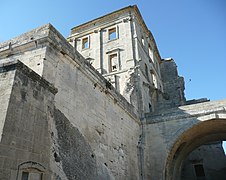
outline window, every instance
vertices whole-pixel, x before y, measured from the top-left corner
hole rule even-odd
[[[113,72],[117,70],[118,68],[118,57],[116,52],[115,54],[113,54],[109,55],[109,72]]]
[[[145,62],[145,75],[148,81],[149,81],[149,76],[147,64]]]
[[[26,162],[22,162],[22,163],[18,165],[18,178],[16,179],[21,180],[43,180],[43,174],[45,171],[45,167],[41,164],[37,162],[32,161],[28,161]]]
[[[113,28],[112,28],[108,30],[108,34],[109,40],[113,40],[118,38],[117,37],[116,27],[115,27]]]
[[[32,172],[27,172],[23,171],[22,173],[22,177],[21,180],[42,180],[43,178],[43,174],[42,173]]]
[[[152,112],[152,106],[149,102],[149,112]]]
[[[142,36],[141,38],[142,46],[145,46],[144,37]]]
[[[28,180],[29,174],[28,172],[22,172],[22,176],[21,180]]]
[[[149,56],[151,60],[150,63],[152,61],[154,64],[153,55],[152,49],[150,44],[149,43],[148,48]]]
[[[151,71],[152,78],[154,87],[157,88],[158,88],[156,75],[155,75],[153,71]]]
[[[86,49],[89,48],[89,39],[90,38],[86,37],[82,39],[82,49]]]
[[[194,165],[196,177],[198,178],[205,177],[205,174],[204,169],[202,164],[196,164]]]

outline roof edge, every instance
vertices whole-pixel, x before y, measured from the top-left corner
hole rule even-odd
[[[72,28],[71,27],[71,31],[76,30],[74,29],[80,28],[84,26],[97,21],[106,17],[117,13],[125,10],[128,9],[133,8],[138,6],[135,5],[131,5],[120,9],[107,14],[94,19],[87,22],[81,24]]]

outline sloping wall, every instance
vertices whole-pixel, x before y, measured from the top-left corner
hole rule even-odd
[[[12,40],[13,43],[7,42],[3,44],[5,48],[0,50],[0,59],[4,63],[18,59],[27,64],[33,70],[58,89],[58,93],[54,97],[54,101],[57,111],[53,111],[52,96],[48,96],[43,90],[32,88],[27,88],[25,84],[21,81],[21,85],[17,87],[17,92],[11,94],[15,97],[15,102],[10,103],[13,108],[9,112],[14,110],[23,111],[29,114],[26,115],[28,125],[33,126],[31,130],[26,132],[32,136],[36,136],[42,139],[44,131],[49,137],[48,144],[49,149],[42,148],[37,147],[40,154],[39,158],[50,155],[50,163],[45,162],[47,158],[44,158],[45,166],[49,166],[55,177],[63,179],[73,179],[73,173],[69,173],[63,168],[68,167],[72,168],[69,172],[73,171],[71,164],[76,158],[76,152],[72,162],[68,161],[67,153],[63,151],[64,147],[63,140],[71,133],[66,133],[68,130],[75,133],[75,136],[69,136],[69,143],[73,144],[77,138],[81,140],[81,144],[74,144],[79,150],[84,144],[87,149],[87,161],[91,159],[90,163],[93,168],[93,174],[97,173],[97,179],[106,179],[106,177],[112,179],[139,179],[138,153],[137,146],[139,139],[140,132],[139,121],[133,106],[128,103],[120,94],[116,92],[109,82],[108,82],[77,52],[73,48],[50,24],[44,26],[32,31]],[[38,119],[44,119],[43,124],[49,123],[47,127],[40,128],[35,129],[36,125],[27,119],[31,116],[35,122],[34,114],[37,114]],[[54,121],[53,114],[60,111],[59,115],[62,119]],[[62,123],[66,125],[65,130],[59,129],[58,123]],[[29,115],[30,110],[33,106],[37,107],[33,114]],[[39,93],[43,93],[39,99],[35,99]],[[32,156],[26,156],[26,160],[32,159]],[[16,118],[21,116],[14,113],[17,116],[13,118],[17,122]],[[42,155],[43,150],[45,149],[46,154]],[[43,162],[42,159],[37,159],[38,162]],[[38,134],[38,129],[43,133]],[[32,146],[33,140],[28,146]],[[19,129],[23,128],[21,123]],[[32,55],[39,58],[32,58]],[[51,102],[48,101],[50,97]],[[16,106],[18,104],[23,106]],[[50,108],[48,110],[48,103]]]
[[[77,128],[85,138],[91,147],[97,160],[98,170],[98,175],[102,174],[103,169],[107,169],[112,174],[115,179],[138,179],[139,173],[138,167],[137,144],[138,144],[140,131],[139,122],[134,113],[133,107],[119,94],[113,88],[100,74],[85,61],[83,57],[76,52],[73,54],[73,48],[51,27],[50,36],[55,42],[55,46],[48,46],[44,63],[43,77],[53,84],[58,88],[58,92],[55,97],[56,108],[60,110],[73,126]],[[54,47],[61,47],[63,50],[58,50]]]

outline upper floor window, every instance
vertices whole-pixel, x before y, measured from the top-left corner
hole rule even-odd
[[[109,29],[108,32],[108,39],[111,40],[117,39],[117,31],[116,27]]]
[[[86,49],[89,48],[89,39],[90,38],[86,37],[82,39],[82,49]]]
[[[152,69],[151,71],[152,79],[154,87],[157,89],[158,87],[157,78],[154,72],[153,71]]]
[[[150,43],[148,46],[148,48],[149,56],[151,61],[150,62],[152,61],[154,64],[153,53]]]
[[[144,37],[142,36],[141,38],[142,46],[145,46]]]
[[[149,76],[147,64],[145,62],[145,74],[148,81],[149,81]]]
[[[113,54],[109,55],[109,72],[113,72],[117,70],[118,68],[118,56],[116,52],[115,54]]]

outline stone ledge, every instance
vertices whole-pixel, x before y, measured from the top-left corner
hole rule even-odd
[[[16,47],[36,40],[39,39],[43,38],[48,36],[49,28],[49,27],[53,25],[49,24],[45,24],[47,25],[44,25],[35,29],[20,35],[21,36],[18,36],[2,43],[0,43],[0,52],[2,51],[11,49],[12,50]]]
[[[224,100],[216,101],[212,101],[190,105],[181,106],[177,108],[172,108],[165,111],[162,111],[155,114],[154,112],[153,114],[149,113],[145,115],[146,123],[147,124],[157,123],[162,122],[174,120],[185,119],[191,118],[204,119],[201,117],[216,115],[217,118],[218,116],[218,114],[226,114],[226,99]]]
[[[34,81],[36,81],[40,83],[40,85],[49,90],[51,93],[56,94],[58,92],[57,88],[56,88],[50,83],[33,71],[21,62],[18,59],[17,61],[13,61],[5,63],[0,64],[0,73],[2,73],[14,70],[19,70],[21,71]]]

